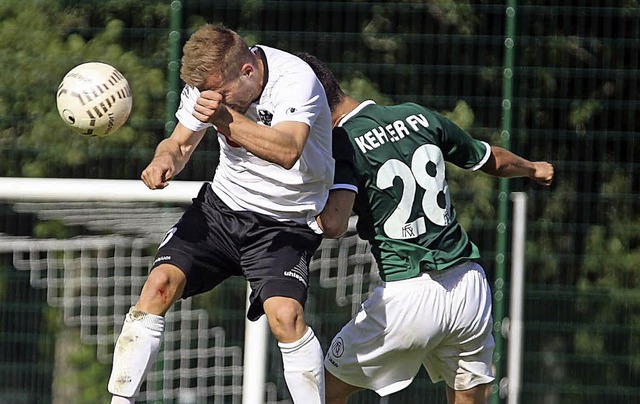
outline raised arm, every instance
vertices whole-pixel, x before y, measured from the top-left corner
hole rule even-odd
[[[523,158],[503,148],[496,146],[491,146],[491,155],[487,162],[479,169],[488,174],[503,178],[520,177],[527,177],[544,186],[549,186],[552,182],[554,174],[554,168],[552,164],[542,161],[537,161],[533,162]]]
[[[242,114],[222,104],[222,96],[214,91],[203,91],[196,105],[194,116],[203,121],[209,121],[216,125],[216,129],[253,154],[265,160],[281,166],[286,169],[290,169],[299,159],[309,135],[310,129],[306,123],[292,121],[282,121],[271,127],[257,124]]]
[[[186,128],[179,122],[170,137],[165,139],[158,144],[153,159],[141,174],[142,181],[151,189],[162,189],[168,186],[169,181],[177,175],[184,167],[189,160],[193,152],[204,136],[205,130],[195,132]]]
[[[300,157],[310,132],[309,126],[304,123],[292,121],[282,121],[271,127],[259,125],[233,110],[228,109],[233,119],[227,127],[228,133],[223,132],[233,140],[255,155],[263,159],[279,165],[286,169],[291,169]]]

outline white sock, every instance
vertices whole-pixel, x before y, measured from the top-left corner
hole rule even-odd
[[[321,404],[325,402],[324,381],[323,352],[319,342],[309,326],[307,331],[303,337],[297,341],[290,343],[278,343],[282,354],[285,380],[294,403],[309,404]]]
[[[155,361],[159,350],[164,328],[164,317],[140,311],[132,307],[127,315],[120,335],[115,346],[112,371],[108,386],[109,392],[113,394],[112,403],[133,403],[148,372]]]

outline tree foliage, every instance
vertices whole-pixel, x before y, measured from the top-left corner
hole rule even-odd
[[[146,160],[162,132],[166,81],[162,70],[155,66],[158,61],[143,58],[129,46],[124,36],[128,29],[120,19],[106,18],[105,25],[99,28],[86,26],[88,17],[76,9],[64,9],[56,0],[24,1],[11,1],[0,4],[0,33],[4,39],[0,45],[0,67],[3,77],[0,93],[0,147],[10,152],[0,163],[0,175],[40,177],[74,175],[93,177],[130,177],[134,174],[125,167],[111,167],[103,161],[113,154],[127,156],[132,163],[142,157]],[[84,138],[65,126],[58,114],[55,99],[57,87],[64,75],[75,66],[88,61],[100,61],[113,65],[127,77],[134,94],[132,113],[127,125],[111,136],[102,139]]]

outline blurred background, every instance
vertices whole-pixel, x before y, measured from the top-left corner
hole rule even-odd
[[[502,320],[509,315],[512,211],[509,195],[515,191],[527,194],[523,368],[521,403],[640,403],[640,135],[640,5],[638,0],[528,1],[452,0],[345,1],[189,0],[179,1],[87,0],[2,0],[0,8],[0,177],[136,179],[152,157],[155,145],[171,132],[182,85],[179,78],[181,47],[192,31],[207,22],[222,23],[241,34],[249,43],[312,53],[325,60],[349,94],[383,104],[413,101],[443,113],[475,137],[509,149],[529,159],[551,161],[557,172],[552,187],[544,189],[525,179],[500,180],[448,166],[450,191],[461,222],[481,251],[494,294],[495,363],[498,380],[505,377],[507,354]],[[113,345],[126,310],[136,299],[158,242],[185,207],[176,203],[67,203],[1,200],[0,205],[0,403],[104,403]],[[241,402],[245,288],[243,280],[232,280],[210,293],[180,303],[169,314],[163,354],[143,389],[142,402]],[[333,335],[350,318],[378,280],[365,245],[351,233],[340,241],[325,240],[314,262],[307,318],[326,351]],[[110,63],[126,76],[133,91],[133,110],[127,123],[109,138],[84,138],[65,126],[56,109],[55,94],[60,80],[72,67],[90,60]],[[445,403],[443,384],[432,384],[424,372],[404,391],[382,399],[369,391],[356,395],[351,403]],[[218,159],[216,135],[211,132],[177,180],[210,181]],[[289,402],[277,345],[270,341],[266,402]],[[506,402],[496,382],[491,398],[492,403]]]

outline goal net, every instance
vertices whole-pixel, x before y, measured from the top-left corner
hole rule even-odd
[[[110,365],[114,345],[129,307],[135,303],[146,278],[156,248],[163,235],[178,219],[203,182],[174,181],[166,190],[149,191],[140,181],[53,179],[0,178],[0,201],[8,211],[35,217],[37,223],[55,222],[80,231],[71,238],[45,238],[11,234],[5,214],[0,222],[0,253],[13,271],[28,272],[31,287],[45,290],[47,304],[60,310],[65,327],[79,328],[82,342],[95,346],[97,360]],[[194,298],[178,301],[166,315],[164,339],[156,367],[149,373],[140,397],[143,401],[168,400],[178,402],[241,402],[245,371],[243,363],[245,347],[238,335],[244,327],[244,315],[223,315],[237,309],[232,302],[219,299],[220,310],[213,315],[205,308],[194,304]],[[341,324],[356,313],[361,303],[380,281],[367,243],[356,237],[352,219],[347,235],[339,240],[324,239],[311,264],[312,287],[305,315],[316,330],[322,329],[324,349]],[[284,399],[279,380],[264,380],[264,402],[275,403]],[[242,296],[244,283],[222,284],[230,293]],[[324,307],[340,307],[343,314],[336,323],[334,313]],[[278,368],[279,364],[269,364],[269,369]]]

